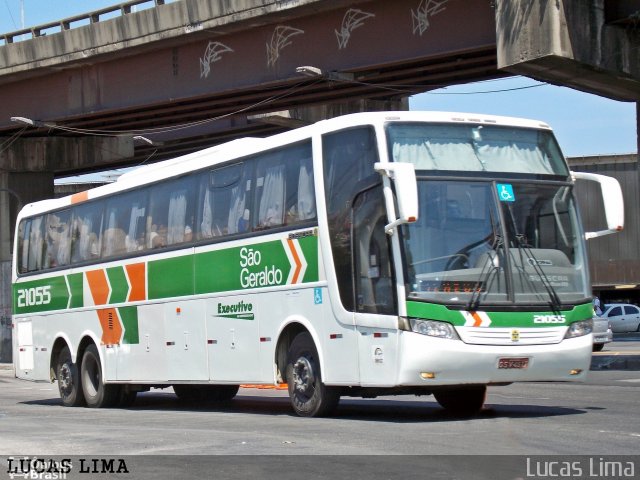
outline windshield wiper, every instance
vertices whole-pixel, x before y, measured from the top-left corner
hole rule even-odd
[[[520,252],[524,252],[527,257],[527,262],[533,267],[546,291],[549,296],[551,310],[555,313],[560,313],[561,301],[551,282],[536,258],[530,246],[524,241],[525,237],[523,234],[516,233],[515,237],[517,246]],[[525,263],[523,263],[522,254],[520,260],[522,272],[526,274],[525,269]]]
[[[467,306],[468,310],[473,311],[477,310],[480,305],[480,300],[484,285],[484,291],[488,292],[491,286],[489,283],[493,276],[499,269],[500,261],[496,265],[494,262],[498,256],[498,249],[503,247],[502,239],[500,235],[494,234],[494,240],[491,245],[491,249],[487,252],[488,260],[485,262],[472,291],[471,297]],[[491,254],[495,251],[495,257]]]

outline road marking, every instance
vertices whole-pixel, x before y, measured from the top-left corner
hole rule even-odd
[[[544,400],[551,400],[551,398],[543,397],[520,396],[508,395],[494,393],[490,393],[487,395],[511,399],[523,399]]]
[[[593,352],[592,355],[595,356],[619,356],[623,357],[625,356],[640,355],[640,351],[630,350],[619,350],[617,351],[609,351]]]
[[[627,379],[619,380],[622,382],[639,383],[640,383],[640,378],[636,378],[638,379]]]
[[[605,433],[619,435],[635,437],[640,437],[640,433],[624,432],[612,431],[600,430],[599,433]]]

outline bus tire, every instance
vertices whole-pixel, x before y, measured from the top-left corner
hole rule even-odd
[[[86,348],[82,359],[80,371],[81,383],[86,405],[91,408],[106,408],[115,406],[119,398],[120,389],[120,385],[113,385],[105,384],[103,378],[99,354],[96,346],[93,343]]]
[[[83,406],[85,402],[81,385],[77,364],[73,363],[69,348],[66,345],[60,352],[57,359],[56,368],[56,376],[58,384],[59,393],[64,406],[71,407]]]
[[[239,385],[212,385],[206,387],[206,397],[208,401],[215,402],[226,402],[231,400],[235,397],[239,390]]]
[[[203,401],[205,397],[203,390],[200,385],[182,384],[173,385],[174,392],[180,401],[191,403],[194,402],[199,402]]]
[[[322,383],[319,358],[315,345],[311,336],[308,332],[302,332],[295,337],[289,349],[286,370],[286,376],[291,404],[296,414],[305,417],[315,417],[329,415],[336,407],[340,398],[340,388],[326,386]]]
[[[438,402],[447,412],[457,416],[472,416],[480,412],[485,402],[487,389],[485,385],[474,385],[470,386],[458,387],[434,392],[434,397]]]

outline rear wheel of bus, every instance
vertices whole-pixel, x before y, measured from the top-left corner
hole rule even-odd
[[[319,358],[313,339],[309,333],[303,332],[295,337],[289,349],[286,371],[288,390],[292,406],[296,414],[306,417],[323,416],[331,413],[336,407],[340,398],[340,390],[335,387],[328,387],[322,383]]]
[[[87,406],[94,408],[101,408],[114,406],[119,401],[120,385],[112,385],[104,383],[103,374],[97,347],[93,343],[86,348],[83,355],[80,370],[80,375],[82,388]]]
[[[66,346],[60,352],[56,364],[56,375],[60,396],[64,405],[72,407],[84,405],[84,399],[77,364],[73,364],[70,349]]]
[[[474,385],[470,386],[458,387],[434,392],[434,397],[443,408],[448,412],[457,416],[471,416],[480,412],[484,404],[486,397],[486,385]]]

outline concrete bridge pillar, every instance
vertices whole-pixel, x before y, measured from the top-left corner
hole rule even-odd
[[[11,287],[11,266],[15,225],[17,214],[23,205],[40,200],[54,198],[54,177],[56,172],[73,171],[92,168],[106,168],[109,162],[120,161],[133,156],[133,142],[131,138],[99,137],[84,137],[80,138],[34,138],[12,140],[0,138],[0,145],[6,145],[0,152],[0,362],[8,362],[12,361],[11,330],[12,298]]]
[[[12,309],[11,270],[13,246],[13,237],[17,213],[24,204],[34,201],[53,197],[53,172],[9,172],[5,170],[0,170],[0,362],[10,362],[12,357],[11,340],[11,319]]]

